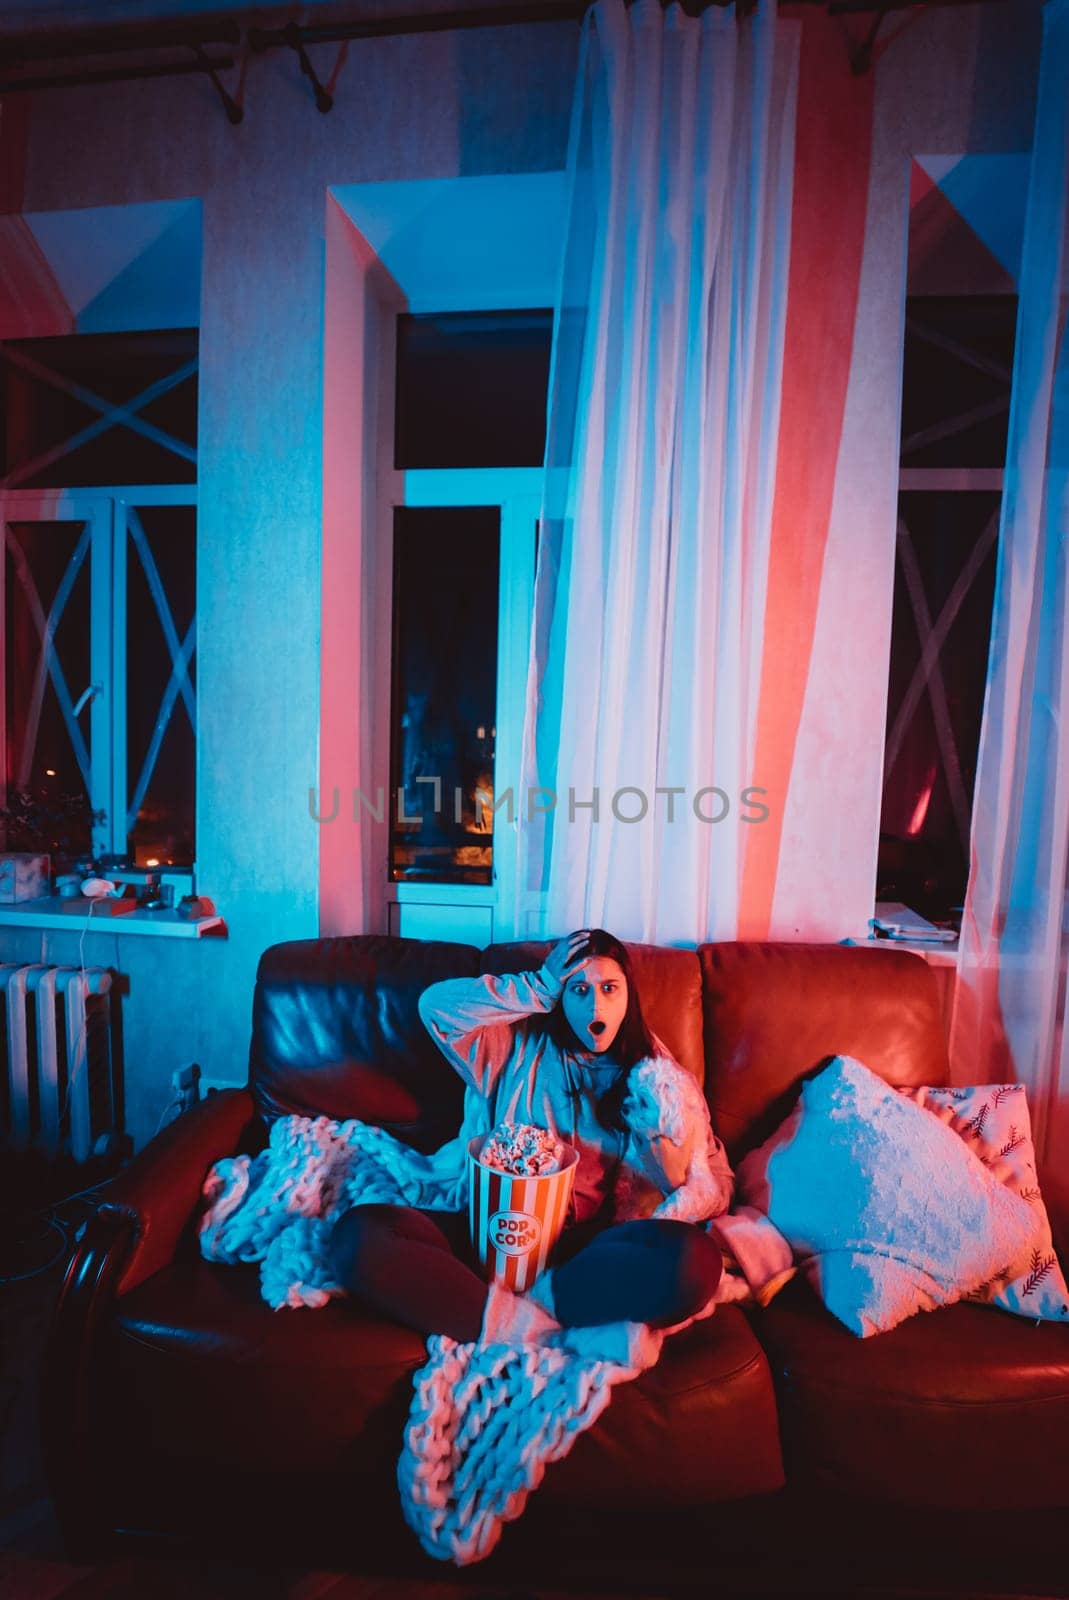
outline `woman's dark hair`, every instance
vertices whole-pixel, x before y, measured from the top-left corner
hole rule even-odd
[[[577,953],[577,959],[584,960],[593,957],[604,957],[614,960],[619,966],[627,982],[628,1002],[624,1018],[612,1047],[612,1056],[627,1070],[655,1052],[651,1034],[645,1021],[629,955],[624,944],[605,929],[590,929],[588,941]],[[547,1019],[547,1031],[560,1048],[575,1049],[578,1041],[564,1012],[562,1004],[558,1003]]]

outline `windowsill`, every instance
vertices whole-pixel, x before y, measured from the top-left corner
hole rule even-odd
[[[946,967],[956,966],[958,953],[958,941],[934,941],[868,937],[860,939],[846,939],[841,942],[862,947],[904,950],[922,956],[931,966]]]
[[[86,914],[77,914],[61,909],[71,902],[59,896],[45,896],[36,899],[17,903],[0,905],[0,927],[22,927],[58,931],[99,933],[195,939],[206,936],[227,937],[224,919],[218,914],[194,919],[181,918],[173,908],[155,911],[137,910],[119,915],[95,916],[90,909],[90,902],[85,900]]]
[[[386,901],[471,904],[485,906],[497,906],[497,890],[495,884],[456,883],[421,879],[390,880],[386,886]]]

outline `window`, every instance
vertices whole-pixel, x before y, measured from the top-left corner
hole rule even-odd
[[[69,516],[44,523],[19,517],[17,508],[9,505],[5,523],[4,595],[5,764],[9,804],[14,792],[43,796],[58,814],[50,825],[54,843],[67,836],[73,853],[89,852],[92,844],[88,807],[69,805],[64,799],[91,792],[90,748],[93,742],[82,716],[81,690],[92,681],[91,624],[93,518]],[[33,835],[7,840],[12,846],[33,848]],[[42,635],[50,633],[49,650],[42,649]]]
[[[195,854],[196,329],[164,333],[105,335],[24,341],[0,346],[3,406],[0,494],[4,528],[2,693],[4,780],[8,797],[26,793],[49,815],[65,810],[73,820],[66,830],[54,828],[49,843],[63,854],[110,854],[135,864],[192,865]],[[90,831],[89,809],[105,815]]]
[[[986,680],[1010,394],[1017,302],[1013,294],[915,295],[907,299],[903,386],[900,486],[884,780],[876,899],[904,902],[935,921],[954,923],[959,917],[967,883],[972,799]]]
[[[81,335],[13,341],[0,344],[3,384],[1,483],[5,489],[55,488],[195,482],[197,421],[197,329],[143,333]]]
[[[115,756],[115,789],[126,797],[125,851],[136,864],[161,863],[192,865],[195,858],[195,754],[196,722],[195,637],[196,554],[195,506],[175,502],[150,505],[124,503],[119,512],[126,540],[125,671],[115,675],[126,684],[125,731],[125,771],[118,749]]]
[[[395,463],[398,468],[539,467],[543,461],[553,312],[537,310],[398,316]]]
[[[539,508],[552,316],[546,311],[496,312],[398,317],[395,454],[402,493],[393,511],[393,610],[389,877],[401,902],[443,893],[425,886],[449,884],[449,902],[503,903],[512,897],[513,852],[497,848],[515,812]]]
[[[492,837],[500,543],[499,507],[397,508],[394,525],[394,704],[400,714],[391,762],[391,790],[398,798],[391,820],[391,876],[396,879],[483,883],[492,882]]]

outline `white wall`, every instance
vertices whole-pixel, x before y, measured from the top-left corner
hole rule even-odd
[[[155,1129],[174,1065],[195,1058],[213,1078],[244,1078],[255,962],[267,944],[318,934],[319,844],[306,796],[319,779],[324,261],[328,188],[373,181],[551,170],[563,166],[578,33],[569,23],[353,42],[335,87],[335,110],[320,116],[289,52],[248,59],[242,126],[229,126],[209,84],[189,79],[40,93],[33,99],[23,202],[26,213],[197,197],[202,205],[198,683],[199,720],[198,883],[225,915],[228,941],[186,945],[94,934],[86,941],[85,959],[120,965],[131,977],[126,1006],[127,1120],[139,1143]],[[858,315],[859,336],[843,441],[861,463],[848,497],[836,497],[831,539],[854,540],[858,577],[821,621],[816,645],[854,674],[835,738],[867,742],[855,795],[838,828],[844,871],[867,871],[874,829],[863,808],[878,807],[886,662],[893,560],[893,523],[886,525],[888,458],[895,459],[909,154],[944,150],[1020,150],[1029,146],[1039,7],[1029,4],[918,13],[878,68],[868,239]],[[819,763],[826,729],[802,728],[799,759]],[[0,934],[0,952],[37,955],[42,938]],[[73,959],[75,939],[64,933],[44,940],[49,959]],[[324,78],[330,75],[337,47],[320,45],[311,52]],[[829,863],[813,858],[818,881]]]
[[[34,96],[24,191],[26,213],[199,196],[202,203],[198,593],[198,885],[225,914],[230,938],[212,946],[94,935],[86,939],[85,960],[119,965],[131,975],[125,1012],[128,1122],[139,1144],[151,1133],[168,1098],[172,1067],[196,1058],[207,1076],[244,1080],[253,982],[258,955],[272,942],[318,935],[319,831],[308,815],[308,787],[318,784],[325,220],[329,187],[380,180],[558,169],[563,166],[578,34],[573,25],[548,24],[353,43],[335,89],[335,110],[319,115],[290,52],[249,58],[243,125],[230,127],[209,85],[191,79],[43,93]],[[0,951],[39,959],[43,936],[0,930]],[[75,960],[77,940],[63,933],[44,938],[48,960]],[[328,77],[337,46],[310,52]]]
[[[865,231],[848,384],[841,424],[828,420],[828,443],[837,456],[807,685],[784,820],[780,861],[791,865],[777,876],[771,926],[773,937],[835,940],[864,933],[872,907],[879,829],[895,551],[902,363],[911,159],[919,155],[1030,151],[1041,15],[1039,0],[1021,0],[1015,5],[950,8],[889,17],[880,36],[889,40],[875,67]],[[864,156],[842,149],[843,173]],[[828,28],[828,43],[845,54],[843,36]],[[860,19],[852,26],[855,38],[864,34]],[[821,395],[811,399],[820,416]]]

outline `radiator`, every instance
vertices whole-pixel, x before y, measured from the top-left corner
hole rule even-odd
[[[4,1038],[7,1094],[2,1121],[8,1147],[18,1151],[35,1149],[53,1157],[68,1153],[79,1163],[104,1149],[116,1131],[110,1021],[111,973],[105,969],[34,964],[24,965],[0,964],[0,994],[5,1012]]]

